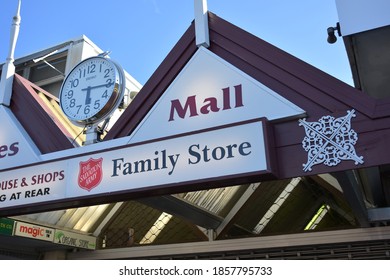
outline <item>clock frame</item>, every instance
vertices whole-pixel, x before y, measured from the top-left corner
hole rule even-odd
[[[84,126],[98,123],[110,117],[113,112],[119,105],[123,98],[125,89],[125,84],[124,71],[117,63],[106,57],[97,56],[86,59],[77,64],[69,73],[65,78],[62,84],[59,95],[60,107],[69,120],[76,125]]]

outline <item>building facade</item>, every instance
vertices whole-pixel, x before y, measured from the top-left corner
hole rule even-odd
[[[41,188],[22,193],[26,201],[1,208],[3,233],[0,251],[4,258],[80,259],[386,259],[389,255],[390,230],[387,224],[387,208],[390,200],[387,185],[387,166],[390,161],[390,155],[386,147],[390,128],[387,120],[390,116],[387,99],[377,99],[332,77],[209,12],[207,16],[210,42],[208,47],[197,45],[195,23],[191,25],[149,80],[142,88],[131,76],[127,76],[129,102],[101,135],[99,143],[83,146],[82,130],[67,122],[59,109],[56,95],[64,76],[79,60],[102,52],[85,37],[59,45],[27,58],[17,60],[11,103],[8,112],[20,130],[25,142],[30,144],[33,155],[27,165],[4,163],[0,168],[4,176],[15,176],[31,170],[35,174],[44,167],[60,165],[64,161],[71,163],[57,174],[67,185],[66,197],[50,197],[54,185],[47,181]],[[89,193],[82,193],[73,179],[80,179],[80,168],[76,163],[103,158],[102,172],[103,178]],[[46,196],[47,200],[28,204],[30,196]],[[13,194],[4,186],[3,193],[9,201]],[[42,182],[51,173],[42,172]],[[39,232],[47,232],[43,238],[37,238]],[[10,179],[1,184],[17,184]],[[13,140],[7,140],[10,152]]]

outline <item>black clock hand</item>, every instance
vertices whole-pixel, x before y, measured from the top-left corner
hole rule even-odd
[[[88,92],[88,89],[94,89],[102,87],[108,87],[112,85],[114,83],[113,82],[105,84],[104,84],[93,86],[89,86],[86,88],[81,90],[87,90]]]
[[[80,90],[85,91],[87,91],[85,105],[87,105],[91,103],[91,97],[90,99],[91,90],[94,89],[102,87],[108,87],[112,85],[114,83],[112,82],[110,83],[104,84],[93,86],[89,86],[86,88]]]
[[[90,86],[86,87],[88,88],[80,89],[83,91],[87,91],[86,96],[85,105],[87,105],[91,103],[91,100],[90,95],[92,87]]]

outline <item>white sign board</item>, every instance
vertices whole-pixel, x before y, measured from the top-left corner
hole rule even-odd
[[[27,223],[21,222],[16,222],[14,235],[19,236],[35,239],[53,242],[54,238],[54,229],[45,227],[39,225],[35,225]]]
[[[38,160],[38,156],[40,153],[31,140],[20,124],[9,110],[3,106],[0,106],[0,116],[2,131],[0,134],[0,170],[3,169],[12,167],[19,166],[22,161],[25,164],[39,161]]]
[[[280,120],[304,115],[305,111],[289,101],[274,91],[210,51],[202,47],[198,50],[144,118],[130,137],[130,143],[134,143],[202,129],[265,117],[269,120]]]
[[[96,249],[96,237],[87,235],[80,234],[72,232],[56,229],[54,237],[54,243],[69,246],[86,249],[92,250]]]
[[[249,174],[263,175],[272,173],[268,156],[267,137],[265,130],[265,119],[257,119],[248,122],[185,134],[153,141],[133,144],[71,157],[58,159],[2,172],[0,182],[0,212],[6,208],[36,203],[47,204],[51,201],[77,200],[94,196],[104,197],[113,194],[127,193],[152,188],[166,188],[200,181],[215,182],[227,177],[242,176]]]

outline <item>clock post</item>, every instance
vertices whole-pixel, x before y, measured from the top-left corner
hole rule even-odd
[[[88,127],[87,127],[84,133],[86,135],[86,139],[84,143],[84,145],[88,145],[93,144],[98,142],[98,129],[97,125],[92,125]]]

